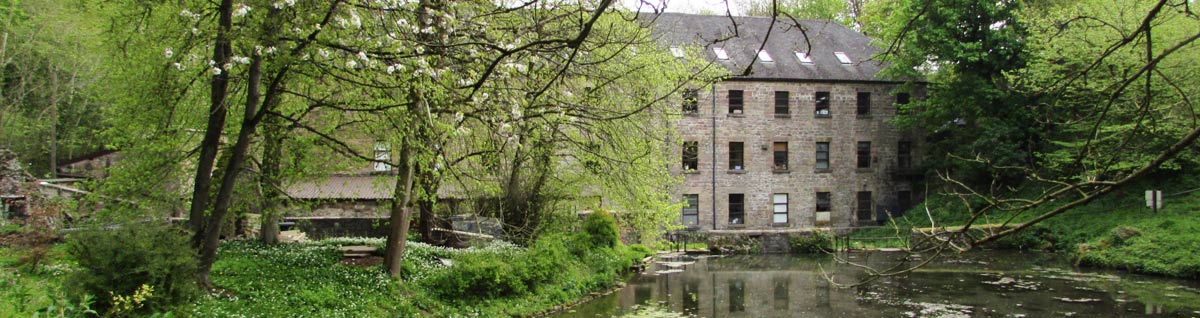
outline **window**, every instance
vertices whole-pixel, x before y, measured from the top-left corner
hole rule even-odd
[[[816,158],[815,169],[819,171],[826,171],[830,170],[830,160],[829,156],[830,148],[830,142],[816,142]]]
[[[763,50],[759,51],[758,52],[758,59],[762,62],[774,62],[773,58],[771,57],[767,51]]]
[[[816,192],[816,212],[827,212],[831,211],[831,196],[830,192]]]
[[[745,312],[745,289],[744,282],[740,279],[733,279],[728,282],[729,302],[729,312]]]
[[[390,171],[391,166],[388,162],[390,158],[390,154],[387,146],[382,142],[377,142],[374,149],[375,151],[375,162],[373,163],[374,171],[379,172],[385,172]]]
[[[788,170],[788,155],[787,142],[775,142],[773,146],[774,170]]]
[[[811,58],[808,53],[804,52],[794,51],[795,55],[800,62],[805,65],[811,65],[813,64],[813,60]]]
[[[857,159],[857,168],[870,168],[871,151],[870,146],[870,142],[858,142],[856,147]]]
[[[857,217],[860,222],[872,220],[872,193],[869,191],[863,191],[861,192],[857,192],[857,204],[856,211]]]
[[[773,213],[773,222],[776,224],[784,224],[788,223],[788,195],[785,193],[778,193],[773,195],[773,204],[774,208]]]
[[[787,310],[789,307],[790,298],[789,293],[789,282],[788,277],[773,277],[772,281],[774,286],[773,293],[773,310]]]
[[[850,58],[846,53],[842,52],[834,52],[835,55],[838,60],[841,64],[851,64],[852,62]]]
[[[775,115],[785,115],[789,114],[789,106],[788,108],[790,93],[787,91],[775,91]]]
[[[818,117],[831,117],[830,106],[830,92],[815,92],[815,115]]]
[[[675,46],[670,46],[670,51],[673,56],[677,58],[684,58],[684,52],[682,48]]]
[[[729,170],[744,170],[744,155],[743,151],[744,145],[742,142],[729,142]]]
[[[729,114],[743,114],[743,98],[744,92],[741,90],[729,90],[728,94]]]
[[[719,60],[728,60],[729,56],[727,52],[722,48],[716,47],[714,47],[713,50]]]
[[[897,149],[897,164],[899,168],[909,168],[912,163],[912,155],[911,153],[912,143],[908,141],[899,141]]]
[[[744,194],[738,193],[732,193],[728,195],[729,205],[729,224],[745,224],[744,213]]]
[[[857,92],[857,102],[856,115],[861,116],[866,116],[870,114],[871,102],[871,94],[868,92]]]
[[[900,105],[904,105],[909,103],[910,101],[910,95],[907,93],[898,93],[896,96],[896,104]]]
[[[685,89],[683,92],[683,100],[682,109],[683,113],[687,114],[694,113],[698,112],[698,89]]]
[[[688,171],[693,171],[698,169],[698,141],[686,141],[683,143],[682,154],[682,168],[685,172]]]
[[[899,210],[898,211],[894,211],[895,215],[900,215],[913,207],[912,199],[911,195],[911,191],[897,191],[897,202]]]
[[[699,213],[698,208],[699,204],[698,199],[698,194],[683,194],[683,200],[685,205],[682,209],[682,217],[683,225],[688,226],[694,226],[698,224],[698,217]]]

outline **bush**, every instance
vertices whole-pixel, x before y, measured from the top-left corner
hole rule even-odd
[[[597,211],[586,216],[583,222],[583,231],[588,237],[587,242],[589,247],[614,248],[620,244],[619,232],[614,218],[610,213],[603,211]]]
[[[144,223],[140,224],[124,224],[99,228],[90,228],[73,234],[68,238],[67,251],[82,269],[67,278],[72,300],[77,301],[90,297],[95,300],[93,309],[115,315],[130,312],[143,312],[160,311],[187,300],[198,293],[195,283],[195,253],[189,246],[186,232],[170,226]]]
[[[810,254],[825,253],[832,250],[832,245],[833,241],[832,237],[828,232],[822,231],[815,231],[807,235],[794,235],[789,237],[789,241],[792,251],[798,253],[808,253]]]

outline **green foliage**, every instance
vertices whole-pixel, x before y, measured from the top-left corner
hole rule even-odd
[[[589,247],[598,248],[613,248],[621,244],[620,239],[620,234],[616,224],[615,218],[609,212],[603,211],[597,211],[586,216],[583,221],[583,231],[588,237],[587,241]]]
[[[828,231],[815,231],[807,234],[790,235],[788,238],[790,247],[792,252],[800,253],[813,254],[827,253],[833,250],[833,237]]]
[[[112,314],[159,311],[188,300],[197,294],[195,283],[195,254],[189,246],[184,232],[171,226],[136,222],[86,228],[74,233],[68,238],[67,252],[78,264],[80,269],[68,278],[66,283],[71,293],[71,299],[78,301],[90,297],[95,300],[94,309]]]

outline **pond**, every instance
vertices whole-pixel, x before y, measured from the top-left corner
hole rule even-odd
[[[905,275],[884,278],[858,287],[841,288],[831,284],[824,274],[832,275],[837,283],[848,283],[867,277],[861,268],[838,263],[830,256],[757,255],[750,256],[667,256],[643,273],[634,277],[621,289],[551,317],[930,317],[1200,317],[1200,282],[1154,277],[1109,271],[1096,271],[1072,268],[1066,260],[1054,254],[999,251],[985,251],[938,258],[926,266]],[[842,255],[852,261],[878,268],[896,264],[902,254],[895,252],[857,252]]]

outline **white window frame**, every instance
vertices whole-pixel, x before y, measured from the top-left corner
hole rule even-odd
[[[718,47],[713,47],[713,50],[716,56],[719,60],[729,60],[730,58],[727,52],[724,48]]]
[[[806,52],[794,51],[795,56],[796,56],[801,63],[801,64],[810,65],[814,64],[813,60],[812,60],[810,55]]]
[[[761,50],[759,51],[758,52],[758,57],[760,61],[765,62],[774,62],[774,60],[769,53],[765,50]]]
[[[776,193],[772,195],[773,199],[773,224],[788,224],[788,193]]]
[[[841,64],[852,64],[852,61],[850,57],[844,52],[834,52],[834,54],[837,58]]]
[[[381,142],[377,142],[374,149],[375,151],[375,160],[376,160],[373,164],[374,171],[379,172],[387,172],[391,170],[391,165],[387,163],[390,159],[390,153],[387,146]]]
[[[677,58],[683,58],[685,57],[685,53],[683,49],[677,46],[670,46],[670,51],[673,56]]]

